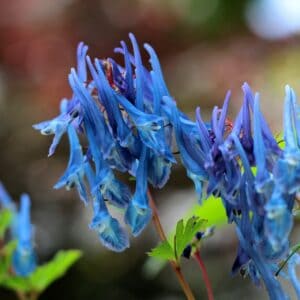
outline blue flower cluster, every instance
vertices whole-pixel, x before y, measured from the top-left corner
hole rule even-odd
[[[22,276],[27,276],[31,274],[36,268],[37,264],[36,254],[34,249],[33,240],[33,227],[30,220],[30,197],[26,194],[22,194],[20,198],[20,207],[19,212],[16,206],[4,187],[0,181],[0,203],[1,207],[8,210],[12,213],[11,234],[11,238],[17,241],[17,245],[12,257],[12,264],[13,270],[17,275]]]
[[[244,98],[241,108],[229,131],[226,127],[227,112],[229,95],[225,99],[222,109],[214,108],[210,125],[204,124],[201,117],[199,108],[197,112],[197,125],[200,133],[199,142],[199,151],[202,157],[202,162],[198,162],[206,172],[208,180],[202,183],[207,185],[206,193],[220,196],[226,210],[229,222],[235,222],[239,244],[238,253],[232,269],[233,275],[239,271],[243,275],[249,275],[257,286],[263,280],[271,299],[286,299],[286,295],[275,275],[279,263],[286,258],[289,252],[289,237],[293,224],[293,210],[296,194],[299,190],[297,177],[299,165],[298,158],[300,147],[298,136],[300,126],[299,110],[293,90],[287,86],[284,113],[284,149],[279,148],[277,142],[259,108],[259,94],[254,95],[246,82],[243,86]],[[299,289],[299,284],[294,275],[293,284],[297,292]],[[291,274],[293,269],[291,265],[289,269]]]
[[[54,138],[48,154],[53,154],[63,134],[68,133],[70,145],[70,157],[68,167],[63,175],[54,187],[59,188],[64,187],[68,188],[76,187],[82,200],[87,205],[92,198],[94,213],[94,217],[90,225],[98,234],[100,240],[106,247],[117,252],[122,251],[130,245],[128,235],[117,219],[112,216],[109,210],[108,203],[124,211],[124,221],[130,228],[132,233],[135,237],[145,228],[152,216],[152,212],[147,194],[148,183],[157,188],[162,188],[168,180],[172,164],[176,162],[171,150],[173,121],[170,105],[162,99],[169,95],[156,54],[150,45],[145,44],[145,48],[149,55],[152,68],[150,72],[143,66],[138,45],[134,36],[130,34],[130,38],[133,48],[133,55],[129,52],[125,43],[121,41],[121,47],[115,50],[123,55],[124,61],[124,66],[119,65],[112,58],[101,60],[96,58],[93,62],[87,54],[88,47],[80,42],[77,51],[77,70],[71,69],[69,77],[69,82],[73,92],[72,99],[61,101],[61,114],[53,119],[33,126],[44,134],[54,134]],[[119,180],[116,172],[128,173],[136,178],[136,188],[133,196],[128,186]],[[78,135],[87,141],[87,147],[82,147]]]
[[[143,66],[138,45],[134,36],[129,34],[134,53],[132,55],[124,42],[114,51],[123,55],[124,65],[119,65],[112,58],[91,60],[87,53],[88,47],[80,42],[77,52],[77,70],[72,68],[68,79],[73,92],[72,98],[61,102],[61,114],[53,119],[33,126],[43,134],[55,134],[48,155],[53,154],[63,134],[67,132],[70,143],[70,157],[67,169],[55,187],[77,188],[81,199],[88,204],[92,198],[94,214],[90,227],[97,232],[100,240],[106,247],[115,251],[122,251],[129,246],[128,234],[116,218],[111,215],[108,204],[121,208],[124,213],[124,221],[130,228],[133,235],[137,236],[147,225],[152,215],[147,194],[148,184],[161,189],[168,180],[172,164],[176,162],[171,151],[173,136],[188,177],[194,182],[199,202],[211,195],[222,198],[229,222],[236,223],[239,246],[237,256],[232,269],[233,274],[239,272],[244,275],[249,275],[257,285],[263,280],[271,299],[285,299],[286,295],[275,275],[278,265],[289,253],[289,237],[293,223],[293,208],[300,186],[300,109],[293,90],[287,86],[284,110],[284,149],[280,148],[259,108],[259,94],[254,95],[247,83],[243,85],[244,99],[240,110],[233,123],[227,117],[230,95],[228,91],[222,108],[214,107],[210,123],[204,123],[198,107],[195,122],[178,109],[166,86],[157,56],[150,44],[143,45],[150,58],[151,71]],[[116,177],[116,171],[127,173],[136,178],[136,188],[133,196],[127,186]],[[289,263],[289,275],[299,297],[299,284],[294,269],[299,260],[296,256]],[[82,147],[79,140],[86,140],[88,147]]]

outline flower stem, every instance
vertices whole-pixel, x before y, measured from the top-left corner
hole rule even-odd
[[[15,292],[17,296],[18,299],[21,300],[26,300],[27,298],[25,294],[17,290]]]
[[[212,288],[208,274],[204,263],[201,257],[200,252],[198,249],[194,254],[194,257],[198,264],[201,270],[204,282],[206,287],[208,299],[211,300],[215,299],[214,298]]]
[[[181,269],[179,265],[174,261],[170,260],[170,264],[177,277],[178,280],[184,292],[187,299],[190,300],[195,300],[195,298],[191,289],[188,283],[185,279],[181,271]],[[167,240],[167,239],[163,229],[158,215],[158,211],[156,205],[152,196],[149,189],[148,188],[147,195],[148,193],[149,202],[153,212],[152,219],[153,222],[157,232],[162,242],[163,241]]]

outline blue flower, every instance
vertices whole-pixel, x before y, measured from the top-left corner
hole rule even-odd
[[[286,95],[284,109],[284,134],[285,146],[282,157],[279,159],[274,172],[276,177],[276,180],[282,191],[289,194],[293,194],[299,190],[300,186],[300,145],[299,141],[300,137],[300,119],[298,116],[298,112],[299,108],[296,102],[296,97],[294,91],[288,86],[286,86]]]
[[[274,300],[278,300],[287,299],[287,295],[284,292],[280,284],[276,279],[271,268],[271,264],[265,261],[264,260],[255,246],[252,246],[245,235],[240,231],[239,227],[237,227],[237,233],[241,246],[247,255],[252,259],[255,266],[264,282],[269,294],[270,299]],[[255,281],[258,276],[255,274]]]
[[[68,134],[70,146],[70,157],[68,165],[66,170],[59,180],[54,186],[55,190],[65,186],[67,190],[72,189],[70,188],[76,187],[80,196],[81,200],[86,204],[88,203],[88,198],[86,189],[84,181],[84,157],[82,152],[82,148],[79,141],[77,134],[73,126],[68,126]]]
[[[152,211],[149,205],[149,200],[147,194],[147,175],[148,165],[147,167],[148,159],[148,149],[144,146],[140,157],[136,175],[136,189],[133,198],[129,204],[125,214],[125,221],[130,227],[133,235],[136,236],[140,234],[140,233],[146,226],[149,222],[152,216]]]
[[[33,246],[33,229],[30,220],[30,198],[26,193],[21,196],[21,203],[20,210],[16,216],[16,228],[14,237],[17,241],[17,246],[13,254],[12,260],[13,268],[16,274],[20,276],[27,276],[35,270],[36,266],[36,255]]]
[[[117,207],[121,208],[125,208],[129,205],[128,204],[132,197],[129,189],[127,185],[126,185],[116,178],[111,170],[107,167],[103,167],[98,176],[96,173],[96,178],[97,184],[104,199],[109,200],[109,202]]]
[[[287,204],[282,193],[276,189],[275,189],[270,199],[265,206],[266,216],[264,221],[264,225],[265,233],[274,251],[279,251],[279,250],[287,248],[286,246],[289,245],[289,237],[293,224],[293,219],[292,212],[288,208]]]
[[[164,97],[164,101],[167,102],[171,110],[172,117],[171,121],[174,128],[176,141],[180,154],[181,159],[183,164],[187,170],[188,177],[192,179],[195,185],[197,193],[199,197],[199,201],[201,201],[203,197],[203,192],[202,188],[203,182],[207,181],[207,173],[204,168],[201,162],[203,163],[203,156],[201,156],[201,152],[195,152],[196,143],[191,143],[191,134],[196,125],[189,122],[186,122],[180,115],[175,103],[170,97]]]
[[[126,147],[135,147],[135,141],[134,137],[124,121],[120,109],[119,111],[118,103],[116,99],[117,95],[111,87],[108,82],[103,72],[102,67],[99,60],[95,60],[96,70],[91,61],[89,57],[87,57],[88,65],[92,75],[99,94],[99,99],[102,103],[105,108],[110,125],[114,134],[119,140],[121,146]]]
[[[263,193],[267,195],[267,197],[272,193],[273,185],[273,180],[268,170],[267,159],[266,160],[267,154],[266,147],[264,143],[263,134],[261,126],[260,112],[259,107],[259,97],[260,96],[256,95],[254,106],[254,117],[253,124],[254,130],[253,129],[254,140],[254,152],[255,160],[257,168],[257,172],[255,182],[256,189],[258,193]]]
[[[66,133],[68,127],[70,123],[77,119],[80,119],[80,106],[78,100],[73,96],[66,106],[65,105],[61,111],[61,114],[51,120],[46,121],[33,125],[33,128],[40,131],[42,135],[47,135],[54,134],[54,137],[51,146],[50,145],[48,156],[54,155],[55,150],[61,139],[64,133]],[[87,53],[88,47],[81,42],[77,48],[77,68],[79,76],[82,81],[87,81],[87,76],[85,58]]]
[[[90,228],[96,231],[101,242],[107,248],[116,252],[121,252],[129,247],[129,240],[128,236],[126,232],[120,225],[117,219],[113,218],[109,213],[103,198],[98,188],[94,188],[97,186],[95,175],[93,170],[91,166],[87,162],[86,167],[86,172],[87,176],[92,192],[93,201],[94,215],[93,219],[90,225]]]
[[[11,211],[14,212],[16,211],[16,207],[11,197],[8,193],[1,181],[0,184],[0,203],[2,206],[2,207]]]

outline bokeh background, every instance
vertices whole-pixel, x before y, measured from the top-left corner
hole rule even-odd
[[[220,105],[227,90],[231,88],[233,95],[230,112],[233,116],[240,105],[242,98],[240,86],[245,81],[249,82],[255,91],[260,91],[263,110],[275,132],[280,129],[284,84],[289,83],[300,93],[300,4],[299,0],[136,0],[42,0],[0,1],[0,177],[16,200],[22,192],[28,192],[32,198],[32,220],[35,225],[36,247],[40,262],[46,261],[59,249],[78,248],[84,250],[84,257],[71,270],[66,277],[53,284],[40,300],[55,299],[155,299],[159,300],[184,299],[172,271],[167,267],[155,276],[150,276],[145,270],[146,252],[157,243],[158,237],[150,225],[142,235],[132,241],[131,248],[122,254],[111,253],[100,245],[95,234],[87,228],[92,213],[82,205],[75,192],[57,191],[51,188],[64,170],[68,157],[68,143],[64,138],[54,157],[47,158],[47,152],[52,138],[42,136],[31,128],[32,124],[55,116],[58,112],[58,105],[61,98],[72,95],[67,80],[68,71],[75,63],[75,54],[77,43],[82,40],[90,46],[90,56],[104,57],[111,56],[120,61],[112,49],[119,45],[120,40],[128,40],[128,32],[133,32],[141,43],[150,42],[158,52],[169,88],[183,110],[192,116],[196,107],[200,106],[207,116],[214,105]],[[258,290],[247,280],[230,276],[230,269],[235,256],[236,242],[233,228],[229,226],[215,234],[203,247],[203,256],[213,283],[216,299],[266,299],[263,289]],[[169,182],[163,190],[154,193],[157,200],[164,227],[169,231],[195,200],[192,183],[185,178],[184,170],[176,165]],[[183,268],[199,300],[206,298],[200,274],[192,261],[185,261]],[[10,292],[0,290],[0,300],[14,299]],[[145,54],[145,65],[148,59]]]

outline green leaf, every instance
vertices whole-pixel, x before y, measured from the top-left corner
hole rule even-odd
[[[285,147],[284,134],[282,133],[278,134],[277,133],[276,140],[278,144],[279,148],[284,149]]]
[[[222,227],[228,223],[226,212],[221,199],[211,196],[206,200],[204,201],[202,205],[196,204],[193,206],[183,219],[187,221],[193,216],[199,217],[200,220],[205,218],[206,222],[202,224],[203,229],[213,226],[218,227]],[[155,248],[150,252],[149,256],[153,257],[149,257],[144,266],[144,272],[153,278],[163,269],[166,264],[167,260],[163,261],[159,264],[154,260],[158,257],[155,255],[151,255],[153,250],[157,249]],[[174,237],[177,230],[173,230],[168,236],[169,245],[173,244]],[[179,248],[183,249],[180,244]],[[174,260],[176,258],[174,252]],[[155,265],[154,269],[151,265]],[[178,231],[181,230],[179,226]],[[179,225],[177,223],[176,227]],[[177,249],[179,254],[178,248]]]
[[[17,244],[17,240],[13,240],[9,242],[1,249],[0,264],[0,284],[1,286],[1,281],[7,278],[9,273],[9,269],[11,265],[12,255],[14,250],[15,250]]]
[[[6,277],[1,280],[0,285],[4,287],[12,290],[26,293],[27,292],[31,291],[31,286],[29,278],[25,277],[17,276],[12,276],[10,277]]]
[[[206,200],[204,201],[202,205],[196,204],[194,205],[185,218],[186,219],[190,218],[192,216],[197,216],[199,217],[207,220],[206,225],[206,227],[216,226],[217,227],[221,227],[227,224],[228,222],[226,212],[221,199],[213,196],[211,196]]]
[[[169,241],[164,241],[157,246],[148,253],[149,256],[165,260],[175,260],[179,263],[182,253],[185,247],[191,242],[195,235],[200,229],[205,224],[206,220],[203,220],[198,217],[192,217],[186,222],[186,226],[183,220],[178,221],[176,227],[176,232],[173,241],[172,246]]]
[[[3,239],[5,233],[11,223],[13,215],[11,211],[7,209],[3,209],[5,210],[0,211],[0,239]]]
[[[59,278],[63,276],[66,272],[82,255],[81,251],[77,250],[70,250],[66,251],[59,251],[51,261],[37,268],[34,273],[31,274],[30,279],[31,286],[34,291],[41,292],[46,289],[49,285]]]
[[[1,251],[5,256],[8,255],[10,256],[16,248],[17,244],[17,240],[10,240],[9,242],[5,244],[5,245],[1,250]]]
[[[191,242],[195,235],[200,229],[204,227],[204,224],[206,224],[206,220],[194,216],[190,218],[189,218],[185,226],[183,220],[181,220],[177,223],[175,236],[174,237],[174,244],[175,256],[178,262],[179,262],[182,253],[186,246]]]
[[[16,276],[12,275],[7,272],[5,277],[3,275],[0,281],[0,285],[9,289],[23,293],[32,292],[42,293],[49,285],[59,278],[63,276],[66,272],[82,255],[81,251],[77,250],[69,250],[67,251],[59,251],[51,261],[43,265],[38,267],[30,276],[26,277]],[[6,245],[5,250],[11,256],[13,250],[16,245],[15,241],[14,241]]]
[[[167,241],[163,241],[165,242],[161,242],[158,246],[151,250],[148,254],[149,256],[165,260],[173,260],[175,259],[174,255],[174,251],[169,242]]]

